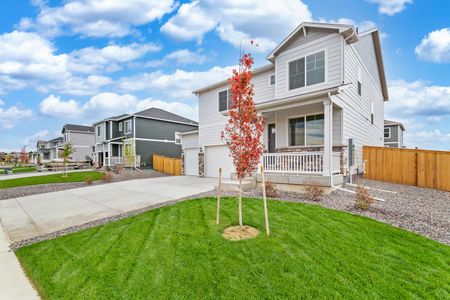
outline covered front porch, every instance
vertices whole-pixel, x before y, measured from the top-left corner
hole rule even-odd
[[[343,142],[343,109],[332,103],[327,97],[300,102],[295,102],[288,105],[277,105],[270,107],[258,108],[258,112],[264,117],[266,124],[263,137],[264,151],[261,164],[264,168],[267,179],[274,183],[283,184],[308,184],[315,183],[326,186],[341,184],[345,173],[346,148]]]

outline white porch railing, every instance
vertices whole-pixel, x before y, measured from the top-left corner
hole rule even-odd
[[[123,158],[121,157],[110,157],[110,166],[118,165],[119,164],[123,164]]]
[[[315,174],[323,174],[323,152],[293,152],[291,153],[264,153],[262,159],[265,172],[284,173],[292,173]],[[333,173],[340,173],[340,152],[333,152],[333,160],[332,167]]]

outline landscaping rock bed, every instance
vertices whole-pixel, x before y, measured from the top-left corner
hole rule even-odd
[[[83,182],[75,182],[73,183],[58,183],[44,184],[24,186],[9,188],[0,189],[0,200],[3,200],[20,197],[45,193],[65,190],[89,186]],[[152,170],[143,170],[142,173],[135,171],[131,171],[128,170],[121,172],[121,174],[113,174],[112,182],[118,182],[128,180],[149,178],[167,176],[166,174],[162,173]],[[92,183],[91,185],[105,184],[106,183],[100,180]]]

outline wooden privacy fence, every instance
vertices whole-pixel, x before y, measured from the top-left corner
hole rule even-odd
[[[159,155],[153,155],[153,169],[157,171],[172,175],[181,175],[181,159],[177,158],[172,158]]]
[[[396,183],[443,190],[450,191],[450,152],[413,149],[405,149],[363,146],[363,158],[365,162],[365,178]]]

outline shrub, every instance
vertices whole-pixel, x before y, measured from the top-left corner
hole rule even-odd
[[[325,191],[323,186],[322,186],[318,183],[314,181],[310,181],[312,182],[309,182],[305,189],[307,198],[312,201],[319,201],[320,199],[323,195]]]
[[[93,182],[93,177],[90,175],[88,175],[84,177],[84,181],[87,185],[91,185]]]
[[[103,173],[102,178],[103,182],[107,183],[111,183],[113,179],[113,173],[111,171],[107,171],[109,172]]]
[[[360,185],[359,184],[356,188],[356,201],[355,206],[359,209],[364,210],[368,210],[373,202],[374,202],[374,198],[369,194],[369,190]]]
[[[268,180],[265,184],[266,194],[267,197],[271,197],[272,198],[277,197],[278,193],[278,191],[276,185],[269,181]]]

